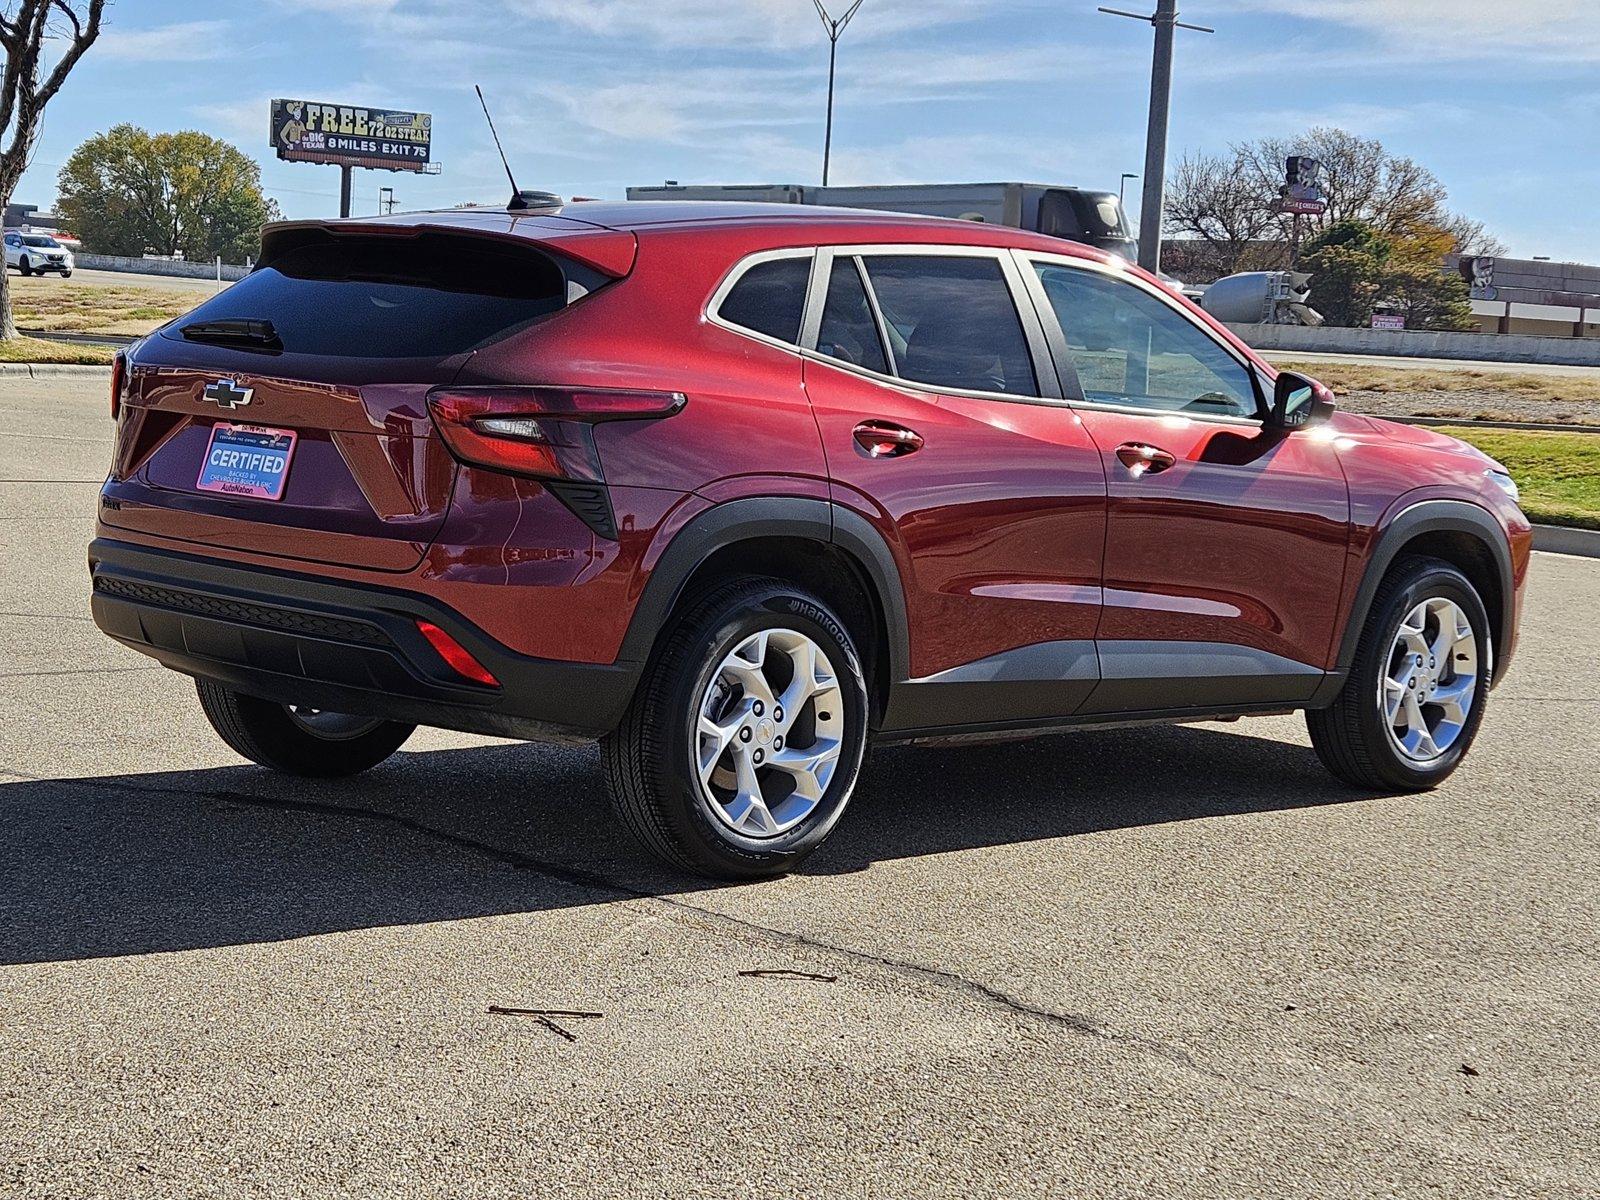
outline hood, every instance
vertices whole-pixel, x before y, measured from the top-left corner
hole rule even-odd
[[[1364,423],[1371,432],[1386,441],[1416,446],[1441,453],[1448,453],[1472,459],[1501,472],[1507,471],[1503,465],[1471,444],[1432,427],[1411,424],[1362,414],[1341,413],[1335,415]]]

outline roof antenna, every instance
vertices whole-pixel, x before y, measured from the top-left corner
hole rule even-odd
[[[559,207],[561,203],[560,197],[548,192],[519,190],[491,117],[480,86],[474,84],[475,89],[512,188],[512,196],[506,207],[508,211],[524,211],[536,207]]]

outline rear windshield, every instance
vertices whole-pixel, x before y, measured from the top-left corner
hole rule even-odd
[[[570,283],[560,264],[539,250],[477,238],[430,234],[401,238],[314,233],[274,256],[242,280],[198,307],[165,332],[180,339],[187,325],[222,320],[269,320],[286,353],[348,357],[448,357],[504,337],[566,305]],[[578,293],[594,280],[572,280]]]

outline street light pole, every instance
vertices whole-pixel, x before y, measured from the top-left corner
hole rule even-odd
[[[1122,173],[1119,185],[1119,206],[1125,203],[1125,185],[1128,180],[1140,178],[1136,173]]]
[[[1160,269],[1166,155],[1175,29],[1180,27],[1206,33],[1215,33],[1212,29],[1178,22],[1177,0],[1157,0],[1156,12],[1149,16],[1101,7],[1101,12],[1148,22],[1154,27],[1154,40],[1139,246],[1139,266],[1153,273]]]
[[[829,182],[837,49],[838,41],[844,30],[865,0],[855,0],[841,18],[835,19],[831,17],[821,0],[814,0],[815,7],[829,37],[830,47],[824,158],[822,173],[822,185],[827,186]]]

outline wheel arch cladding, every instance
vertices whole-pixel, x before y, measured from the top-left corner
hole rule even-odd
[[[1508,659],[1501,649],[1511,644],[1514,609],[1514,578],[1510,547],[1503,529],[1489,511],[1467,501],[1427,500],[1403,509],[1384,527],[1370,556],[1340,641],[1337,666],[1344,671],[1350,668],[1376,592],[1385,575],[1402,556],[1421,555],[1440,559],[1459,569],[1477,589],[1489,617],[1493,642],[1492,683],[1497,683]]]
[[[865,518],[822,500],[796,497],[756,497],[722,503],[693,518],[667,545],[645,585],[622,645],[621,659],[647,662],[660,635],[684,600],[734,575],[768,575],[791,580],[833,606],[859,642],[876,714],[880,714],[890,683],[904,678],[909,660],[908,633],[903,585],[892,552]]]

